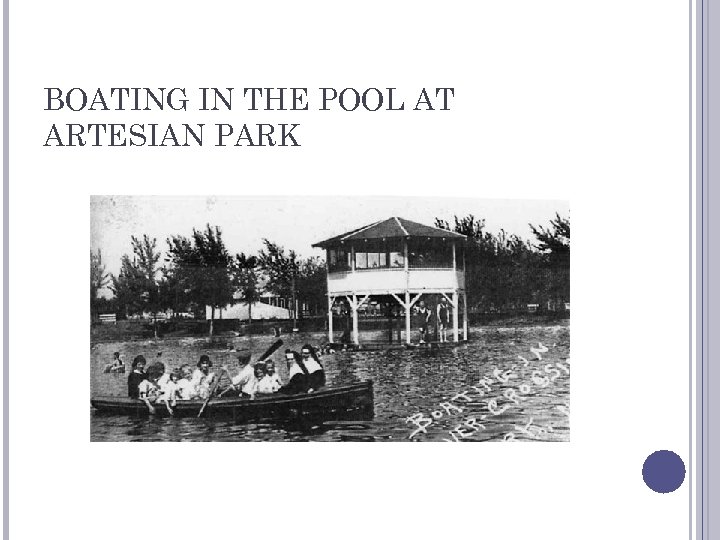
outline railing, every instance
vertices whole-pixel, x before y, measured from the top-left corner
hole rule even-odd
[[[384,291],[427,290],[449,290],[464,289],[465,273],[451,268],[429,268],[411,269],[407,272],[400,269],[388,268],[374,268],[376,269],[359,270],[352,272],[332,273],[328,274],[328,293],[335,293],[351,291],[362,292]]]
[[[355,272],[384,271],[406,271],[405,267],[373,267],[371,268],[357,268],[354,270],[330,270],[328,275],[337,276],[344,274],[351,274]],[[449,271],[464,272],[461,268],[454,269],[451,267],[417,267],[411,266],[407,269],[410,271]]]

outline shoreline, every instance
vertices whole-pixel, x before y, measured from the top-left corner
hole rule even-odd
[[[223,320],[215,322],[216,327],[221,326],[211,337],[206,331],[199,331],[191,327],[184,331],[159,332],[158,337],[154,336],[152,324],[144,321],[120,321],[114,324],[98,325],[91,327],[90,338],[90,345],[118,342],[140,342],[144,341],[171,342],[185,340],[204,340],[210,343],[245,338],[273,337],[284,337],[306,335],[327,335],[325,328],[312,328],[302,329],[298,332],[291,332],[292,321],[270,321],[254,321],[249,329],[247,323],[241,327],[241,331],[237,331],[221,328],[231,322],[237,329],[238,321]],[[468,327],[471,341],[474,333],[479,332],[483,329],[551,327],[570,327],[570,317],[563,317],[539,315],[523,316],[509,315],[480,323],[476,322]],[[377,319],[372,321],[377,328],[361,329],[361,335],[386,331],[382,327],[386,321]],[[196,327],[207,326],[207,321],[194,321]],[[282,330],[278,336],[274,332],[275,328],[281,328],[288,326],[288,330]],[[336,332],[336,339],[339,339],[340,332]],[[413,326],[413,334],[418,330]],[[223,321],[224,325],[217,325]]]

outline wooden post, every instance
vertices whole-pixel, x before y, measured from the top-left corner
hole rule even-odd
[[[334,303],[334,296],[333,298],[328,291],[328,339],[329,343],[333,343],[333,320],[332,307]],[[330,251],[328,248],[326,251],[326,274],[327,290],[330,291],[330,280],[329,276],[330,270],[329,271],[330,263]]]
[[[464,340],[468,342],[468,330],[469,326],[468,319],[467,293],[467,292],[463,290],[463,330]]]
[[[352,299],[352,303],[351,307],[353,316],[353,341],[355,345],[359,345],[359,334],[358,313],[358,309],[357,298],[355,294],[353,294]]]
[[[454,341],[457,342],[459,341],[459,323],[458,319],[459,313],[459,295],[456,290],[453,294],[453,323]]]
[[[408,241],[406,237],[403,241],[404,256],[405,262],[405,271],[408,272],[409,270],[408,248]]]
[[[464,319],[465,339],[467,342],[469,338],[468,335],[469,327],[468,316],[467,293],[467,285],[466,258],[467,244],[465,244],[462,251],[463,259],[463,284],[464,288],[463,292],[464,302]]]
[[[405,296],[405,304],[406,330],[406,343],[409,344],[411,343],[411,320],[410,313],[411,309],[410,300],[410,293],[406,289]]]
[[[403,241],[405,274],[406,276],[405,305],[404,304],[406,322],[405,326],[406,332],[406,343],[411,345],[411,322],[410,313],[411,307],[410,303],[409,282],[409,259],[408,238],[404,238]]]

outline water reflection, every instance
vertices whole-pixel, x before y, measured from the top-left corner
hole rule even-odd
[[[341,353],[322,357],[329,385],[349,384],[372,378],[375,384],[375,420],[362,423],[329,423],[319,426],[244,424],[201,418],[135,418],[97,414],[91,410],[91,440],[96,441],[407,441],[415,427],[405,419],[420,412],[428,416],[442,403],[478,384],[483,376],[492,378],[493,368],[512,372],[513,377],[504,382],[496,380],[491,391],[470,403],[462,402],[463,414],[436,419],[426,433],[419,433],[413,440],[433,441],[452,440],[501,441],[509,438],[515,440],[569,440],[569,416],[570,386],[569,364],[555,372],[544,372],[548,364],[563,363],[569,356],[569,326],[490,328],[475,329],[473,341],[454,349]],[[127,374],[103,373],[103,368],[112,358],[114,351],[120,351],[128,362],[138,353],[153,359],[162,351],[162,360],[170,369],[185,363],[194,364],[201,354],[210,354],[216,368],[226,364],[233,371],[237,363],[230,347],[263,351],[273,342],[272,336],[258,336],[250,338],[216,339],[191,339],[94,344],[91,348],[91,395],[125,395]],[[483,427],[465,438],[450,433],[469,417],[483,417]],[[301,334],[284,338],[288,348],[299,348],[303,342],[322,342],[323,335]],[[493,398],[499,406],[509,405],[506,411],[496,416],[488,411],[488,403]],[[287,367],[278,352],[276,363],[281,378],[287,379]],[[539,360],[530,350],[542,342],[548,349]],[[556,379],[543,388],[531,381],[538,380],[538,374]],[[517,389],[525,383],[533,391],[525,395]]]

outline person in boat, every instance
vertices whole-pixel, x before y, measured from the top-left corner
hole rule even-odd
[[[290,394],[307,393],[310,388],[309,377],[309,373],[302,356],[298,352],[288,349],[286,352],[286,359],[291,363],[288,375],[289,379],[287,384],[278,391],[283,394]]]
[[[196,370],[194,371],[190,382],[192,388],[193,394],[201,399],[205,399],[208,397],[215,374],[210,371],[212,363],[207,355],[202,355],[198,361]]]
[[[267,391],[267,387],[262,384],[266,377],[266,364],[263,362],[258,362],[253,367],[253,376],[248,388],[250,397],[253,400],[257,394],[272,393]]]
[[[175,407],[177,402],[179,389],[178,384],[182,377],[182,373],[179,368],[168,374],[168,381],[164,386],[160,385],[158,380],[158,385],[160,388],[160,394],[157,401],[165,403],[169,413],[173,414],[171,407]]]
[[[119,351],[115,351],[113,355],[113,362],[106,365],[104,369],[105,373],[125,373],[125,366]]]
[[[193,371],[189,364],[183,364],[178,370],[180,375],[176,383],[176,398],[182,400],[189,400],[194,398],[193,388],[190,381]]]
[[[151,414],[155,414],[155,409],[153,405],[159,398],[161,393],[160,387],[157,382],[162,375],[162,373],[156,365],[152,365],[148,368],[147,377],[140,382],[138,386],[138,399],[142,400],[146,405]],[[172,413],[170,409],[168,404],[168,410]]]
[[[305,344],[302,348],[302,359],[308,375],[308,381],[309,391],[317,390],[318,389],[325,385],[326,379],[324,369],[313,346],[309,344]]]
[[[271,360],[267,360],[262,366],[264,372],[262,377],[259,377],[256,388],[257,393],[264,394],[271,394],[276,392],[283,386],[275,369],[275,363]],[[255,378],[258,378],[258,373],[257,368],[262,364],[256,364]]]
[[[276,392],[282,387],[282,383],[278,373],[277,374],[275,363],[271,358],[266,361],[266,377],[268,380],[266,384],[267,388],[271,388],[271,392]]]
[[[139,398],[139,385],[143,380],[147,379],[148,375],[145,372],[146,361],[143,355],[137,355],[132,362],[132,371],[128,377],[128,396],[131,398]]]
[[[160,387],[162,392],[164,393],[165,387],[169,382],[170,378],[170,374],[166,372],[166,367],[164,363],[159,361],[156,361],[149,365],[147,368],[148,373],[152,372],[161,374],[157,382]]]
[[[447,330],[450,324],[450,306],[447,298],[443,296],[440,302],[437,306],[437,319],[439,334],[439,342],[447,342]]]
[[[241,397],[251,397],[255,382],[254,381],[254,371],[253,367],[250,363],[251,357],[250,351],[246,350],[239,351],[237,355],[239,371],[237,375],[231,379],[230,387],[226,389],[220,394],[222,395],[231,390],[234,391],[238,391]]]

